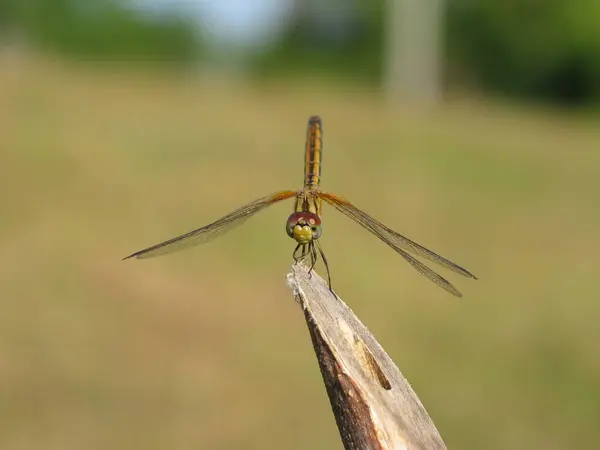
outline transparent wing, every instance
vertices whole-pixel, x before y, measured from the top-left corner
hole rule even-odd
[[[448,281],[406,252],[408,252],[428,260],[464,276],[477,279],[472,273],[445,258],[392,230],[356,207],[344,199],[329,193],[319,192],[317,195],[338,210],[368,230],[396,251],[419,272],[441,287],[456,296],[462,296],[458,290]]]
[[[124,258],[144,258],[157,256],[173,252],[196,245],[207,242],[237,226],[242,224],[244,221],[265,208],[275,203],[296,196],[296,191],[279,191],[273,194],[256,200],[243,206],[214,222],[208,225],[134,253]]]

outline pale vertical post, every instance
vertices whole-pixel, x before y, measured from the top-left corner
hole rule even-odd
[[[385,86],[387,98],[392,102],[400,102],[428,104],[434,104],[440,100],[442,93],[442,72],[445,0],[387,0],[386,5],[387,26],[385,68]]]

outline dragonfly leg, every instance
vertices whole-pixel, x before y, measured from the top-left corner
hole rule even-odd
[[[297,263],[305,259],[310,253],[308,250],[311,250],[308,248],[310,244],[298,244],[295,249],[293,253],[293,257],[296,263]]]
[[[302,259],[302,257],[297,255],[298,251],[302,246],[302,244],[297,244],[297,245],[294,250],[293,254],[293,258],[296,264],[297,263]]]
[[[331,284],[331,277],[328,262],[319,242],[317,240],[316,245],[321,256],[326,269],[328,280],[329,289],[333,294],[333,292]]]
[[[317,261],[317,253],[315,248],[314,241],[311,241],[309,245],[310,256],[311,260],[311,265],[308,273],[310,278],[312,278],[312,273]]]

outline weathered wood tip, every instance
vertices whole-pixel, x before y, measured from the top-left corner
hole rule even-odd
[[[371,449],[446,450],[445,445],[433,422],[408,382],[394,363],[374,337],[343,301],[330,291],[324,280],[313,271],[310,275],[305,264],[295,264],[287,278],[288,285],[293,291],[294,297],[302,307],[328,395],[344,447],[348,450]]]

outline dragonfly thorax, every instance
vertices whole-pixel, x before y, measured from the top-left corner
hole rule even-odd
[[[322,234],[321,220],[318,215],[310,212],[295,212],[289,216],[286,225],[286,231],[288,235],[300,244],[307,244],[314,240],[318,239]]]

